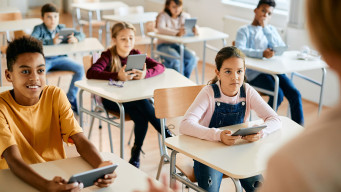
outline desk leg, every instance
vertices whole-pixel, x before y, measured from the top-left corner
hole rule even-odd
[[[110,45],[110,38],[111,40],[110,36],[111,32],[110,31],[110,22],[108,21],[106,21],[106,47],[109,47]]]
[[[83,130],[83,94],[84,90],[82,89],[80,89],[79,96],[79,115],[80,123],[79,121],[80,125],[80,126]]]
[[[141,35],[143,37],[145,37],[144,28],[144,23],[142,22],[139,23],[140,27]]]
[[[184,44],[181,43],[180,46],[180,73],[184,75]]]
[[[272,74],[272,77],[273,75],[275,81],[275,85],[274,96],[273,96],[274,98],[273,103],[273,107],[274,111],[277,111],[277,103],[278,97],[279,83],[279,79],[277,75],[276,74]]]
[[[124,158],[124,140],[125,126],[124,121],[125,123],[125,114],[124,107],[122,103],[117,103],[119,107],[120,111],[120,128],[121,126],[120,135],[120,156],[123,160]],[[112,142],[111,145],[112,147]]]
[[[236,192],[243,192],[243,188],[242,190],[241,184],[239,180],[240,179],[236,179],[231,177],[231,178],[234,183],[236,190]]]
[[[204,84],[205,71],[206,59],[206,41],[204,41],[203,44],[203,52],[202,67],[202,84]]]
[[[154,43],[154,37],[151,37],[151,46],[150,44],[151,48],[151,58],[154,59],[155,59],[154,56],[154,46],[153,41]]]
[[[92,11],[88,11],[89,23],[89,37],[92,37]]]
[[[323,103],[322,99],[323,100],[324,83],[325,81],[326,69],[324,68],[322,68],[322,77],[321,86],[320,95],[319,102],[318,115],[319,113],[319,116],[322,109]]]

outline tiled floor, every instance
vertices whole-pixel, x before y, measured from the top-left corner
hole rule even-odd
[[[145,154],[141,156],[141,170],[147,173],[151,177],[155,177],[157,170],[160,157],[157,137],[157,133],[154,128],[150,124],[143,147]],[[92,133],[91,140],[97,148],[101,151],[109,152],[110,151],[108,135],[108,131],[106,123],[102,123],[103,127],[101,131],[98,128],[98,120],[96,120]],[[307,124],[313,119],[317,118],[317,105],[307,101],[303,101],[305,120]],[[126,122],[125,141],[125,159],[129,160],[131,146],[128,145],[128,139],[133,127],[133,122],[131,121]],[[119,154],[119,129],[112,127],[112,135],[114,142],[114,153]],[[60,19],[61,23],[65,23],[68,27],[72,27],[72,22],[71,15],[66,14],[62,14]],[[222,184],[221,190],[227,191],[228,190],[234,190],[234,187],[230,179],[225,179]],[[214,77],[214,65],[207,65],[205,79],[207,81]],[[71,77],[62,77],[61,88],[67,92],[68,87]],[[90,118],[88,115],[84,115],[84,132],[87,136],[89,130]],[[286,112],[288,104],[286,100],[285,100],[278,110],[278,114],[282,115],[286,115]],[[84,93],[85,106],[90,107],[90,94]],[[167,120],[167,124],[174,124],[176,128],[181,118]],[[169,175],[169,165],[165,165],[163,169],[162,173]],[[68,153],[71,157],[76,154],[74,148],[68,148]],[[49,79],[49,84],[55,85],[57,81],[56,79]],[[2,58],[2,69],[4,70],[6,67],[4,58]],[[76,56],[76,61],[82,62],[82,56]],[[201,65],[200,61],[198,65],[199,69],[199,74],[201,74]],[[4,85],[9,85],[4,78],[3,78]],[[193,74],[190,79],[194,81],[195,75]],[[94,36],[97,36],[96,30],[94,30]],[[87,29],[85,27],[85,33],[87,33]],[[177,133],[177,130],[172,130],[176,133]],[[144,46],[140,49],[144,50]],[[263,98],[267,100],[267,96]],[[104,40],[104,33],[103,38]]]

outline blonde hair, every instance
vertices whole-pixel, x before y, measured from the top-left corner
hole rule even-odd
[[[312,41],[320,52],[331,52],[341,54],[341,34],[340,36],[341,30],[341,1],[337,0],[307,0],[306,5],[306,11],[307,23],[310,35]]]
[[[110,67],[110,71],[113,72],[119,72],[119,71],[121,68],[121,62],[119,56],[117,52],[116,45],[114,45],[114,46],[110,48],[110,50],[112,57],[112,62]],[[121,22],[114,25],[111,30],[111,34],[112,38],[116,38],[119,32],[125,29],[130,29],[134,31],[134,34],[136,30],[135,28],[132,24],[124,22]]]
[[[230,58],[239,58],[243,60],[244,67],[245,69],[245,56],[239,49],[234,46],[228,46],[230,47],[225,47],[220,50],[217,54],[215,60],[217,70],[220,71],[220,70],[222,66],[224,61]],[[218,81],[218,77],[216,75],[213,79],[208,82],[208,84],[214,84]],[[244,80],[246,80],[245,74],[244,76]]]

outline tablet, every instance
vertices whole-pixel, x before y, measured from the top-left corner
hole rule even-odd
[[[288,47],[286,46],[279,46],[277,47],[273,47],[273,51],[274,51],[276,56],[278,56],[282,55],[286,50],[287,52]]]
[[[70,177],[68,183],[72,183],[76,182],[83,183],[84,187],[92,186],[99,178],[102,178],[107,174],[113,173],[116,168],[117,168],[118,164],[114,164],[112,165],[111,165],[94,169],[80,173],[74,175]]]
[[[59,36],[61,37],[62,43],[67,43],[68,37],[70,35],[73,33],[74,33],[75,29],[73,28],[62,28],[59,32]]]
[[[190,19],[185,19],[184,27],[186,32],[187,33],[183,36],[194,36],[195,34],[193,32],[193,27],[195,27],[197,20],[197,18],[188,18]]]
[[[263,129],[267,127],[266,125],[261,125],[263,126],[259,126],[244,128],[242,128],[233,133],[231,136],[244,136],[249,135],[256,134]]]
[[[145,63],[146,57],[148,55],[144,54],[137,54],[133,55],[128,55],[126,67],[125,71],[131,71],[133,69],[143,70],[143,67]]]

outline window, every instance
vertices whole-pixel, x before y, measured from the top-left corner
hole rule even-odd
[[[289,11],[290,0],[276,0],[276,9],[282,10],[285,11]],[[256,6],[258,4],[259,0],[229,0],[232,1],[248,4]]]

